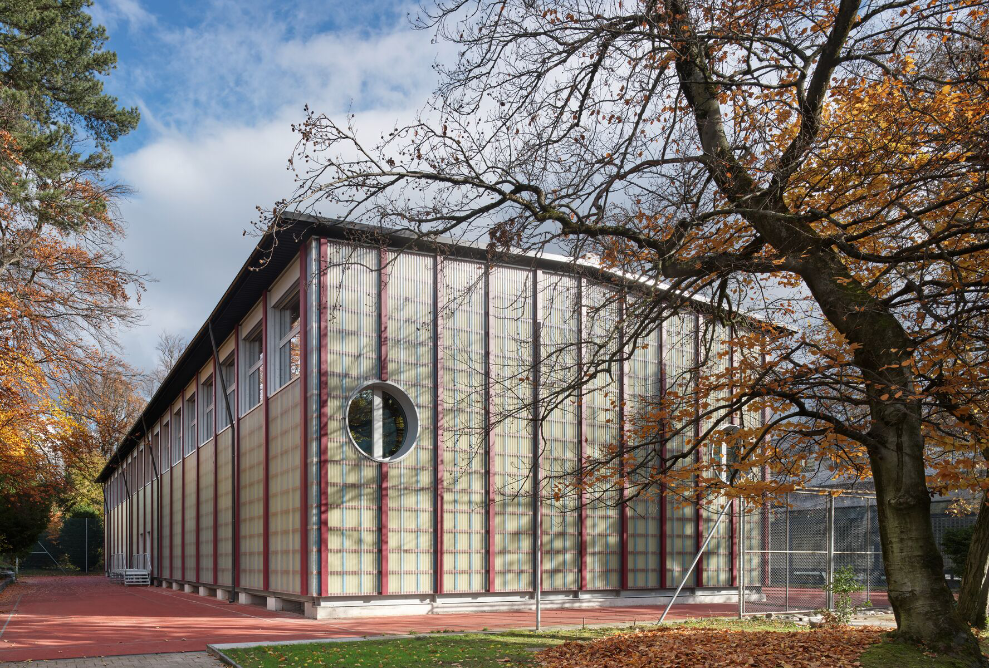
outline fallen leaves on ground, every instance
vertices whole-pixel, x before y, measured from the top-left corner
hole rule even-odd
[[[590,642],[570,642],[544,650],[537,655],[543,668],[850,668],[859,666],[859,656],[870,646],[880,641],[886,630],[875,628],[827,628],[808,631],[747,631],[672,627],[668,629],[617,635]]]

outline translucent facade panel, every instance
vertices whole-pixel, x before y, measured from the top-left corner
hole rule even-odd
[[[161,557],[160,572],[164,577],[171,577],[171,515],[170,511],[171,505],[171,471],[167,471],[162,474],[160,482],[161,486],[162,524],[160,528],[159,539],[161,543],[160,550]]]
[[[380,499],[379,466],[358,453],[348,439],[344,417],[349,398],[363,382],[379,378],[378,333],[379,251],[330,242],[328,246],[327,288],[328,410],[327,456],[328,518],[326,529],[328,533],[328,594],[366,594],[379,592],[379,549]]]
[[[433,291],[434,257],[408,253],[388,256],[387,319],[388,352],[387,363],[387,378],[404,389],[418,409],[420,426],[418,442],[407,457],[387,466],[388,484],[388,593],[422,593],[434,591],[434,536],[433,527],[435,459],[434,434],[435,375],[434,356],[434,316]]]
[[[580,587],[580,493],[572,483],[572,475],[578,469],[579,451],[579,423],[580,413],[576,388],[578,379],[580,295],[576,278],[539,272],[538,290],[541,326],[539,380],[541,428],[539,445],[541,490],[542,588],[546,590],[573,590]]]
[[[718,513],[724,508],[725,501],[718,499],[705,499],[701,513],[702,535],[706,537],[710,532],[712,537],[702,558],[703,572],[703,585],[708,586],[731,586],[732,532],[731,509],[715,530]],[[702,323],[702,361],[705,365],[704,373],[719,377],[727,373],[729,368],[728,335],[724,325],[705,319]],[[717,467],[725,463],[723,452],[709,452],[705,450],[700,453],[706,465]],[[709,407],[713,408],[723,404],[729,397],[728,390],[717,390],[708,400]],[[702,422],[702,429],[707,430],[726,411],[718,411]],[[702,405],[702,410],[707,410],[708,406]]]
[[[478,592],[486,590],[487,550],[487,437],[486,433],[485,290],[483,264],[445,260],[442,270],[444,283],[441,295],[440,315],[442,327],[443,383],[443,492],[444,558],[443,589],[448,592]]]
[[[659,331],[654,331],[637,341],[631,359],[626,366],[626,402],[627,448],[629,453],[627,493],[628,503],[628,587],[633,588],[657,588],[661,586],[661,570],[666,567],[662,562],[662,503],[659,486],[654,480],[660,464],[659,433],[653,429],[657,419],[655,409],[661,392]]]
[[[534,507],[531,470],[533,448],[531,403],[532,395],[532,293],[532,272],[506,267],[493,267],[490,274],[490,341],[492,445],[495,457],[495,482],[492,494],[495,505],[495,588],[500,592],[532,589]]]
[[[261,408],[256,408],[245,415],[240,421],[240,450],[239,465],[240,471],[239,512],[240,527],[239,538],[240,555],[239,562],[240,586],[261,589],[263,585],[263,521],[264,431],[263,412]]]
[[[232,499],[231,458],[231,444],[233,430],[228,428],[220,432],[217,436],[216,472],[217,514],[217,574],[216,583],[229,586],[231,582],[232,521],[231,504]]]
[[[612,361],[617,346],[618,306],[612,292],[598,285],[586,283],[583,294],[585,312],[584,363],[603,369],[585,386],[584,407],[585,439],[585,453],[589,458],[602,459],[618,450],[620,443],[619,379],[622,373]],[[587,576],[589,589],[615,589],[621,586],[622,557],[620,507],[620,491],[617,487],[617,474],[588,488],[586,492],[587,512]]]
[[[212,438],[202,446],[199,455],[199,578],[200,582],[214,583],[213,563],[214,485],[214,474],[215,458]]]
[[[183,485],[184,481],[183,468],[180,461],[172,467],[170,516],[171,524],[171,545],[170,550],[171,576],[179,580],[182,576],[182,558],[183,528],[182,523],[183,501]]]
[[[196,529],[197,519],[197,472],[198,466],[196,456],[184,458],[183,473],[183,494],[184,516],[182,520],[183,524],[184,552],[184,564],[183,579],[192,581],[196,579],[197,537]]]
[[[300,593],[300,505],[301,483],[300,434],[300,381],[296,379],[273,395],[268,401],[269,419],[268,471],[269,553],[269,587],[273,592]]]
[[[303,593],[320,593],[320,565],[321,553],[320,530],[321,504],[320,485],[320,376],[319,353],[321,345],[319,333],[320,329],[319,310],[322,276],[319,265],[319,239],[311,239],[307,244],[305,272],[301,280],[306,289],[306,301],[303,305],[306,315],[306,345],[308,379],[304,380],[305,388],[307,423],[306,430],[307,444],[308,520],[308,591]]]
[[[664,322],[664,363],[666,371],[667,391],[670,395],[680,395],[685,399],[674,406],[671,429],[677,428],[676,412],[680,410],[692,410],[692,393],[697,381],[690,372],[695,362],[695,327],[693,314],[677,314]],[[697,552],[696,513],[695,500],[688,490],[669,489],[666,496],[666,525],[667,583],[670,587],[679,585]],[[687,434],[680,433],[670,437],[666,444],[666,458],[685,452],[687,446]],[[696,581],[696,572],[692,572],[685,582],[692,587]],[[681,468],[686,464],[681,460],[674,467]]]

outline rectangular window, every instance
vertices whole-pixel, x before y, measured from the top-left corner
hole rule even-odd
[[[213,375],[201,383],[200,392],[200,416],[199,420],[200,438],[200,442],[204,443],[213,437],[214,417],[214,404],[215,400]]]
[[[170,436],[170,422],[165,422],[161,428],[160,454],[161,456],[160,460],[163,471],[170,469],[173,457],[170,452],[171,445]]]
[[[160,435],[161,437],[160,431],[154,433],[152,440],[152,455],[154,459],[151,463],[151,473],[152,477],[156,473],[160,474],[163,468],[161,457],[160,442],[161,442]]]
[[[182,412],[180,407],[173,414],[171,422],[173,426],[172,431],[172,447],[173,465],[177,465],[182,460],[182,449],[181,445],[182,431]]]
[[[188,455],[195,451],[198,442],[197,425],[196,394],[194,393],[186,399],[185,404],[186,428],[184,441],[185,447],[185,455]]]
[[[300,371],[300,298],[298,289],[295,290],[279,301],[272,310],[272,333],[275,344],[272,374],[273,390],[281,388],[299,375]]]
[[[219,387],[218,398],[219,401],[216,410],[218,410],[217,421],[217,426],[218,430],[222,430],[230,425],[230,418],[227,411],[228,405],[220,395],[225,388],[230,411],[234,411],[237,408],[234,402],[236,381],[235,374],[234,357],[231,353],[220,365],[220,372],[222,383]]]
[[[246,413],[252,408],[260,403],[264,389],[263,368],[264,357],[263,352],[263,334],[260,324],[243,339],[243,362],[244,390],[242,394],[242,413]]]

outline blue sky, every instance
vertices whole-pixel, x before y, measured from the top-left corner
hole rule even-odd
[[[108,28],[110,48],[118,53],[118,68],[107,81],[107,90],[127,106],[138,106],[143,116],[139,129],[115,145],[114,179],[134,190],[119,206],[128,231],[122,249],[130,266],[153,277],[141,304],[145,324],[120,334],[124,357],[135,366],[151,366],[158,333],[164,329],[188,337],[198,329],[257,240],[242,234],[254,218],[256,205],[266,208],[292,192],[292,178],[285,165],[295,142],[289,125],[302,119],[305,103],[318,112],[341,116],[355,111],[359,125],[371,134],[413,114],[426,100],[436,81],[431,65],[440,57],[429,32],[412,30],[409,18],[419,7],[406,2],[283,2],[207,0],[196,1],[97,0],[91,10],[94,19]]]

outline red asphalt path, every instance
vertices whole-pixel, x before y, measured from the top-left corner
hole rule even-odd
[[[101,576],[26,577],[0,594],[0,662],[118,655],[202,651],[207,644],[352,637],[446,630],[461,631],[533,627],[534,612],[466,613],[377,617],[316,621],[291,613],[271,612],[261,607],[226,603],[210,598],[159,588],[122,587]],[[543,610],[543,625],[557,626],[657,620],[663,609],[654,605],[567,610]],[[675,619],[732,615],[734,605],[683,605],[675,605],[668,618]]]

